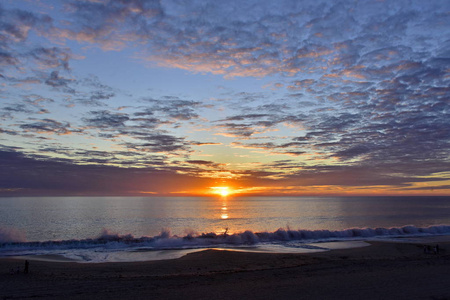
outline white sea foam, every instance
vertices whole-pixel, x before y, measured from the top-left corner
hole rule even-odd
[[[19,230],[18,229],[10,228],[1,228],[0,226],[0,245],[6,243],[17,243],[24,242],[26,241],[25,234]]]
[[[290,247],[290,242],[294,241],[308,243],[330,241],[340,241],[381,237],[431,236],[436,235],[450,235],[450,225],[442,225],[419,228],[411,225],[397,228],[355,228],[335,231],[329,230],[288,230],[281,228],[273,232],[258,232],[246,231],[229,235],[225,234],[207,233],[195,235],[191,233],[185,236],[172,235],[169,230],[163,230],[159,235],[151,237],[144,236],[136,237],[131,234],[119,234],[104,229],[99,236],[94,238],[53,241],[26,242],[20,231],[0,229],[0,255],[11,255],[15,253],[28,253],[48,251],[52,250],[97,249],[116,251],[141,251],[206,248],[221,246],[239,247],[257,245],[262,243],[277,244]]]

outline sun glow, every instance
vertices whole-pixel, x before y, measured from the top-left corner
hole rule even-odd
[[[211,187],[212,191],[212,193],[217,194],[223,197],[225,197],[231,194],[229,187]]]

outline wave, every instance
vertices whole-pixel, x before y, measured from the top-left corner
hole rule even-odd
[[[121,235],[104,229],[100,235],[95,238],[37,242],[14,241],[14,239],[23,238],[17,231],[0,230],[0,254],[28,251],[51,250],[86,249],[100,248],[104,250],[159,250],[215,247],[220,246],[251,246],[263,243],[270,243],[287,244],[291,241],[308,242],[314,242],[336,240],[342,240],[361,239],[379,237],[392,237],[430,235],[450,235],[450,225],[441,225],[420,228],[411,225],[397,228],[354,228],[337,231],[325,230],[293,230],[281,228],[273,232],[259,232],[245,231],[240,233],[228,234],[205,233],[197,235],[193,234],[182,236],[172,235],[169,230],[163,230],[159,235],[151,237],[135,237],[131,234]]]
[[[23,242],[27,239],[25,239],[25,234],[22,232],[16,229],[12,228],[0,228],[0,244],[3,243],[22,242]]]

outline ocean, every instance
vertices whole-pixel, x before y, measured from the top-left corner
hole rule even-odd
[[[8,197],[0,198],[0,256],[55,255],[82,262],[134,261],[180,257],[186,253],[207,248],[215,248],[245,251],[299,252],[324,251],[335,248],[364,246],[364,241],[377,239],[390,240],[439,235],[450,235],[450,197],[247,197],[210,197]]]

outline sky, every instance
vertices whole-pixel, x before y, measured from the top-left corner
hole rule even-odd
[[[375,1],[331,1],[255,0],[203,1],[103,0],[52,1],[1,0],[0,6],[0,196],[120,195],[147,196],[157,195],[180,196],[230,192],[239,195],[450,195],[450,1]]]

